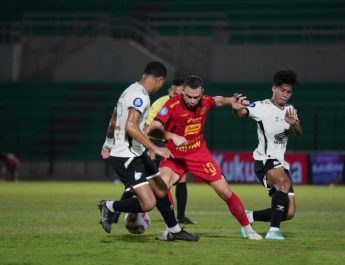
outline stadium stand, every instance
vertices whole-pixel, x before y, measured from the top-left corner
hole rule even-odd
[[[175,51],[169,41],[174,38],[189,37],[201,42],[206,39],[205,44],[218,43],[231,46],[242,45],[288,45],[292,46],[345,45],[345,2],[341,0],[297,0],[285,1],[267,0],[257,1],[253,0],[235,1],[217,0],[211,1],[201,0],[196,4],[192,0],[158,1],[152,0],[146,1],[134,0],[122,1],[100,0],[63,0],[59,1],[39,0],[14,0],[2,2],[0,10],[0,44],[24,43],[20,81],[27,80],[31,82],[0,82],[0,125],[0,147],[5,150],[14,150],[23,161],[97,160],[113,105],[122,90],[129,83],[67,83],[37,82],[37,80],[52,80],[52,71],[65,59],[88,45],[95,38],[106,36],[115,39],[133,40],[169,63],[189,73],[191,69],[199,70],[195,62],[207,69],[209,65],[202,47],[197,49],[192,41],[184,53],[176,60]],[[345,151],[344,128],[345,82],[336,80],[330,81],[302,83],[291,101],[297,108],[305,130],[303,141],[291,138],[288,148],[294,151]],[[205,130],[205,136],[211,150],[252,150],[257,143],[254,122],[235,118],[230,111],[220,109],[211,111]],[[270,97],[269,82],[215,82],[206,81],[207,93],[211,95],[228,95],[232,93],[231,89],[245,93],[252,101]],[[157,97],[165,93],[163,88]],[[38,59],[37,54],[45,55]]]
[[[36,83],[26,84],[17,83],[15,84],[1,84],[4,89],[0,102],[0,109],[6,109],[6,116],[1,110],[0,119],[3,129],[0,136],[1,144],[5,150],[17,150],[19,156],[27,160],[47,160],[51,159],[62,160],[66,159],[73,160],[88,160],[97,159],[112,108],[121,91],[127,84],[123,83],[105,84],[66,84]],[[345,149],[343,138],[345,131],[344,121],[345,93],[345,83],[327,83],[323,84],[303,84],[298,87],[291,103],[299,110],[299,116],[303,123],[305,133],[301,142],[293,137],[288,148],[295,151],[311,150],[316,151],[340,151]],[[230,110],[224,109],[212,110],[207,122],[205,136],[209,146],[212,150],[251,150],[256,144],[255,123],[244,119],[239,119],[233,116]],[[246,94],[251,101],[260,100],[270,96],[270,83],[206,83],[207,93],[211,95],[226,95],[235,91],[228,92],[230,87]],[[160,94],[164,94],[163,90]]]
[[[81,34],[110,34],[115,37],[127,37],[136,30],[129,23],[139,22],[163,36],[206,36],[217,37],[221,35],[224,40],[231,44],[246,43],[343,43],[345,26],[345,1],[338,0],[326,1],[327,0],[279,1],[268,0],[260,1],[247,0],[243,1],[233,1],[219,0],[210,2],[205,0],[199,1],[197,5],[192,1],[140,1],[136,0],[117,2],[107,0],[99,1],[86,0],[82,1],[61,1],[55,2],[43,0],[29,1],[18,0],[6,2],[2,7],[0,22],[2,39],[10,39],[22,34],[56,35]]]
[[[0,115],[2,127],[1,141],[1,145],[4,150],[17,150],[18,155],[28,160],[71,159],[87,159],[97,157],[97,152],[93,152],[99,148],[99,140],[98,130],[102,130],[103,126],[98,122],[103,120],[106,115],[106,109],[99,108],[106,100],[105,96],[108,96],[110,87],[99,84],[98,85],[37,83],[26,84],[16,83],[17,84],[2,83],[3,89],[0,104],[2,110]],[[103,124],[105,128],[105,120]]]

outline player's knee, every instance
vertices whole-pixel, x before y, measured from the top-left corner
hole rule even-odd
[[[166,189],[162,189],[162,190],[155,191],[155,195],[158,196],[156,197],[161,199],[164,198],[167,194],[167,190]]]
[[[219,192],[218,193],[221,198],[225,201],[229,199],[231,197],[232,193],[230,189],[224,189]]]
[[[143,201],[142,203],[141,201],[141,207],[144,212],[149,211],[155,208],[156,204],[156,202],[155,198],[151,198],[151,199]]]
[[[283,192],[288,193],[290,189],[291,185],[291,183],[289,179],[284,179],[275,184],[276,189]]]
[[[294,217],[295,213],[293,212],[289,213],[288,211],[286,218],[288,220],[292,220]]]

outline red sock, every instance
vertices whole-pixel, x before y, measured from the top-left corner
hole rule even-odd
[[[168,189],[167,194],[172,206],[173,206],[174,209],[174,201],[170,191],[170,189]]]
[[[233,194],[226,200],[226,202],[231,213],[238,221],[242,226],[245,226],[249,224],[249,221],[245,213],[245,210],[242,203],[235,193],[231,193]]]

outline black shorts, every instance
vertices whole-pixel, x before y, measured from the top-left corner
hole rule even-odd
[[[274,159],[269,159],[265,162],[260,160],[255,160],[254,165],[254,170],[256,175],[259,180],[266,188],[269,192],[269,196],[273,196],[272,195],[276,190],[277,189],[273,186],[268,185],[266,179],[266,172],[273,168],[282,167],[282,165],[278,160]],[[288,170],[284,168],[284,169],[290,180],[291,184],[289,192],[289,195],[293,195],[294,193],[293,185],[291,179],[290,175]]]
[[[156,145],[160,147],[164,147],[166,142],[163,140],[155,139],[151,138],[150,140]],[[162,159],[162,157],[158,155],[156,155],[155,159],[153,161],[158,168],[159,166],[159,164]]]
[[[143,155],[136,157],[125,158],[121,157],[116,157],[110,156],[110,161],[113,168],[127,189],[131,187],[134,189],[144,185],[148,184],[148,180],[157,176],[159,176],[159,171],[157,167],[152,160],[148,157],[146,153],[143,153]]]

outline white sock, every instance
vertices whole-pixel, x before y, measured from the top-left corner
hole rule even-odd
[[[252,231],[253,229],[251,225],[249,224],[243,227],[248,233],[248,231]]]
[[[114,213],[115,211],[113,207],[113,202],[115,201],[107,201],[106,203],[106,207],[112,212]]]
[[[270,227],[269,231],[267,232],[271,232],[280,231],[280,229],[276,227]]]
[[[253,211],[246,211],[246,214],[248,219],[251,224],[254,223],[253,215]]]
[[[181,231],[181,226],[180,228],[179,224],[176,224],[175,226],[168,228],[170,227],[167,228],[169,232],[173,233],[177,233]]]

